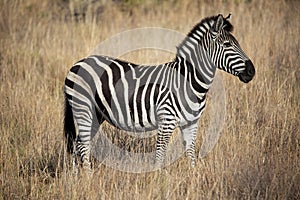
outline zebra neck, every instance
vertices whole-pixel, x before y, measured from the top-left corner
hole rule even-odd
[[[176,59],[180,68],[180,73],[186,70],[188,75],[187,77],[193,92],[198,98],[202,99],[205,95],[205,94],[209,89],[212,83],[216,70],[216,66],[212,62],[210,58],[207,54],[207,52],[202,46],[198,45],[193,45],[189,42],[184,43],[186,44],[182,44],[181,49],[178,49],[178,53]]]

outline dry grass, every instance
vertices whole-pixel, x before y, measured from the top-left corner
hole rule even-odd
[[[85,6],[78,1],[43,1],[31,0],[26,2],[1,0],[0,37],[0,182],[0,199],[229,199],[300,199],[300,126],[299,120],[300,78],[299,74],[300,36],[300,3],[296,1],[261,1],[257,0],[213,1],[185,1],[153,2],[149,1],[100,2]],[[100,42],[112,35],[131,28],[150,26],[158,26],[186,32],[203,17],[228,12],[233,14],[231,21],[235,27],[235,34],[241,45],[252,59],[257,71],[255,79],[249,84],[245,85],[229,75],[222,74],[226,90],[227,114],[226,123],[218,144],[208,156],[191,169],[189,161],[185,156],[161,171],[141,174],[124,173],[101,165],[91,178],[81,177],[75,178],[66,165],[62,128],[63,110],[63,82],[67,71],[73,63],[85,56]],[[127,55],[127,59],[138,62],[163,62],[169,55],[163,58],[155,52],[155,59],[140,55]],[[199,149],[203,132],[199,131],[197,149]],[[78,12],[77,18],[73,17],[72,12]],[[87,15],[81,14],[88,11]]]

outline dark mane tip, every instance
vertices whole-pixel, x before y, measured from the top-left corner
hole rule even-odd
[[[208,23],[212,20],[216,20],[217,18],[217,16],[210,16],[212,17],[207,17],[203,19],[193,27],[189,33],[188,32],[187,36],[192,36],[196,30],[198,30],[201,25],[207,23]]]
[[[215,15],[217,16],[213,16],[207,17],[203,19],[197,24],[196,24],[188,34],[187,36],[192,36],[195,32],[195,31],[199,29],[199,26],[206,23],[210,23],[212,21],[216,22],[218,18],[219,15]],[[225,18],[223,17],[224,20],[223,29],[229,32],[232,32],[234,28],[233,26],[228,19],[230,18],[228,17]]]

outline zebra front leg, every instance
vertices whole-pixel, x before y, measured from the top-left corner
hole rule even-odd
[[[182,133],[185,147],[187,154],[191,161],[191,166],[194,167],[195,167],[196,160],[195,157],[195,143],[198,127],[198,126],[197,122],[193,124],[183,128],[181,128]]]
[[[156,148],[156,163],[157,167],[162,167],[162,165],[165,159],[167,147],[169,143],[170,139],[171,136],[176,126],[176,122],[177,121],[168,119],[169,120],[161,120],[159,123],[158,128]]]

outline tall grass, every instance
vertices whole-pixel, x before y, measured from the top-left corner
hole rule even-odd
[[[300,136],[299,115],[300,83],[299,69],[300,41],[299,37],[300,5],[299,1],[261,1],[257,0],[245,1],[241,0],[231,1],[117,1],[113,2],[103,1],[84,5],[77,1],[17,1],[1,0],[0,35],[0,199],[184,199],[300,199]],[[62,128],[63,112],[63,84],[65,75],[72,64],[86,55],[103,40],[121,31],[139,27],[156,26],[173,29],[186,33],[204,17],[221,13],[225,14],[232,12],[232,23],[235,27],[234,34],[247,54],[252,58],[257,72],[253,81],[246,85],[230,75],[221,73],[226,90],[226,107],[227,111],[226,122],[217,146],[203,160],[199,159],[195,168],[190,168],[189,160],[184,156],[174,163],[160,171],[138,174],[122,172],[100,165],[91,177],[80,176],[76,178],[68,168],[68,157],[65,152]],[[152,62],[165,62],[171,56],[148,52],[136,54],[126,55],[126,59],[137,63]],[[196,149],[200,148],[203,129],[199,129]],[[204,120],[200,122],[201,128],[206,126]]]

